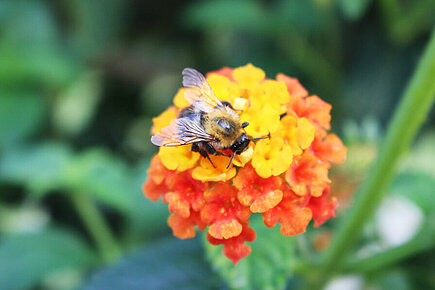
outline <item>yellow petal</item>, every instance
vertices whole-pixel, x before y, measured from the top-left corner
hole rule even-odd
[[[184,171],[193,167],[194,167],[198,160],[200,155],[196,152],[191,151],[191,145],[184,145],[186,146],[170,147],[161,147],[158,154],[164,166],[169,169],[172,170]]]
[[[178,108],[184,108],[190,105],[184,96],[184,92],[187,90],[184,88],[180,88],[175,96],[173,101],[174,105]]]
[[[260,177],[265,178],[272,176],[272,166],[271,162],[260,157],[259,158],[255,158],[255,154],[252,161],[252,164],[255,169],[255,170]]]
[[[292,162],[293,158],[292,150],[291,150],[290,146],[286,145],[284,145],[278,156],[275,160],[272,173],[275,177],[285,172],[290,166]]]
[[[297,121],[297,139],[299,144],[302,149],[305,149],[309,147],[314,139],[315,131],[315,127],[311,124],[309,120],[305,118],[299,118]]]
[[[216,167],[213,167],[209,160],[205,158],[201,158],[200,162],[200,166],[195,168],[192,173],[192,177],[197,180],[200,180],[204,182],[209,181],[216,181],[214,182],[222,181],[226,181],[234,177],[237,172],[235,168],[231,165],[230,169],[226,169],[230,158],[223,156],[210,156],[213,163]]]
[[[229,80],[227,77],[217,74],[211,74],[208,78],[207,76],[207,81],[210,85],[213,91],[219,100],[232,102],[234,98],[239,96],[239,91],[237,85]]]
[[[243,88],[251,88],[257,86],[261,80],[262,81],[265,77],[265,74],[263,70],[260,69],[255,67],[251,64],[250,63],[246,65],[235,69],[234,68],[233,74],[233,78],[238,82],[240,87]]]
[[[237,166],[242,167],[252,159],[253,153],[254,151],[252,143],[245,151],[240,154],[236,155],[233,160],[233,164]]]
[[[158,116],[152,119],[153,123],[152,134],[154,135],[158,132],[164,127],[168,126],[169,125],[171,121],[175,119],[177,115],[177,110],[174,106],[170,107]]]
[[[289,102],[290,100],[290,96],[288,92],[287,88],[284,82],[280,82],[273,80],[267,80],[262,83],[262,87],[264,91],[264,96],[269,102],[273,102],[279,104],[285,104]]]

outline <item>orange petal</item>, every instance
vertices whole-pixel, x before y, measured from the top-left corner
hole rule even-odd
[[[228,219],[224,220],[219,220],[212,224],[209,228],[208,233],[213,237],[217,239],[227,239],[238,236],[242,231],[242,225],[235,219]]]
[[[168,190],[165,184],[156,184],[152,178],[148,178],[142,187],[143,192],[146,197],[153,201],[157,201],[160,197],[161,195],[165,194]]]
[[[190,205],[188,201],[182,199],[178,193],[174,192],[170,192],[165,194],[165,198],[166,200],[169,204],[168,208],[170,212],[175,213],[184,218],[188,218],[190,214]]]
[[[224,67],[218,70],[207,73],[206,76],[207,78],[211,76],[213,74],[217,74],[222,75],[232,80],[233,69],[228,67]]]
[[[274,207],[282,200],[283,194],[281,190],[274,190],[260,196],[254,201],[250,207],[251,211],[253,212],[257,212],[261,213],[266,211]]]
[[[249,255],[251,251],[251,247],[245,245],[245,242],[251,242],[255,240],[256,236],[255,231],[251,228],[249,228],[249,222],[243,222],[243,229],[241,234],[235,237],[227,239],[217,239],[213,237],[209,234],[207,234],[207,239],[212,245],[216,245],[223,244],[224,246],[222,251],[224,255],[228,258],[236,265],[239,260]]]
[[[181,239],[187,239],[195,237],[195,232],[194,223],[189,219],[183,218],[176,214],[173,214],[169,216],[168,220],[168,224],[171,228],[173,231],[173,235]]]
[[[334,163],[341,163],[346,160],[347,148],[343,144],[339,137],[334,134],[328,134],[324,140],[316,138],[313,144],[313,149],[318,157],[323,160]]]
[[[303,209],[296,210],[291,213],[292,219],[289,219],[285,220],[281,223],[281,227],[280,231],[282,235],[288,236],[292,236],[300,234],[305,232],[306,228],[312,217],[311,209],[307,208],[301,208]]]

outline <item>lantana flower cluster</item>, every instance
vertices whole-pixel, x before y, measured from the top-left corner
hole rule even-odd
[[[304,233],[309,222],[313,220],[316,228],[334,215],[337,202],[330,194],[330,181],[328,174],[331,164],[345,162],[346,150],[341,140],[330,132],[330,105],[315,95],[309,95],[306,89],[295,79],[279,73],[275,80],[266,78],[263,70],[249,64],[245,66],[233,69],[227,67],[207,74],[206,78],[217,97],[222,101],[228,101],[240,114],[241,122],[249,122],[249,126],[245,128],[247,135],[252,138],[266,136],[271,138],[251,142],[248,149],[236,156],[227,170],[229,158],[225,156],[210,156],[214,166],[198,153],[191,151],[191,145],[172,147],[160,147],[159,152],[152,158],[147,180],[143,186],[144,194],[151,200],[156,201],[160,198],[167,204],[170,214],[168,223],[176,237],[183,239],[195,237],[195,227],[201,230],[207,230],[207,240],[214,245],[224,244],[223,254],[236,264],[241,259],[250,254],[252,248],[245,244],[256,239],[256,233],[249,225],[249,219],[252,213],[261,213],[266,227],[273,227],[279,224],[281,233],[286,236],[292,236]],[[184,97],[185,88],[181,88],[174,98],[173,105],[153,120],[152,134],[155,134],[177,117],[178,113],[189,104]]]

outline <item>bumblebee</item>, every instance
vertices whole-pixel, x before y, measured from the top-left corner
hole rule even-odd
[[[171,122],[169,126],[163,128],[155,135],[151,137],[151,141],[154,145],[161,146],[176,146],[192,144],[192,151],[200,153],[204,157],[208,159],[214,167],[214,164],[208,155],[222,155],[231,157],[227,168],[230,166],[235,155],[243,152],[247,149],[250,142],[254,140],[269,138],[267,137],[254,138],[250,139],[243,130],[250,124],[247,122],[241,123],[240,117],[229,102],[221,101],[217,98],[203,75],[194,69],[190,68],[185,68],[182,73],[183,77],[183,86],[187,89],[184,94],[185,99],[189,102],[190,106],[182,109],[176,119]],[[227,155],[217,150],[231,149],[232,155]]]

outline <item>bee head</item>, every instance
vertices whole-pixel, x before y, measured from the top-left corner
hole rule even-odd
[[[250,140],[244,132],[234,143],[230,148],[234,153],[239,154],[246,150],[249,144]]]
[[[253,141],[263,139],[270,138],[270,134],[267,136],[256,138],[249,139],[246,133],[242,133],[242,134],[233,144],[230,148],[233,152],[229,163],[227,167],[227,170],[231,164],[233,159],[236,154],[239,154],[243,152],[247,149],[250,142]],[[250,123],[246,122],[242,124],[242,128],[246,127]]]
[[[239,154],[243,152],[247,149],[250,142],[262,139],[266,139],[270,138],[270,133],[266,136],[255,138],[250,138],[245,134],[247,133],[242,133],[240,137],[232,144],[230,148],[234,153],[235,154]],[[246,128],[245,127],[250,124],[248,122],[244,122],[242,125],[242,128]]]

